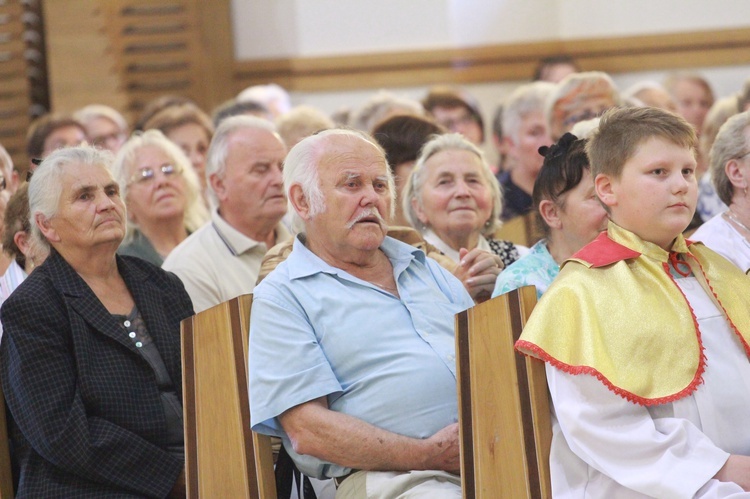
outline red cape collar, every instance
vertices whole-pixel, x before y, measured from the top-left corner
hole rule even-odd
[[[620,261],[640,257],[640,253],[618,243],[609,238],[606,231],[599,234],[593,241],[585,246],[573,255],[571,259],[580,260],[589,264],[593,267],[603,267]]]
[[[625,260],[632,259],[639,257],[641,253],[616,242],[608,237],[607,231],[602,231],[593,241],[582,248],[569,259],[583,261],[595,268],[606,266]],[[686,244],[688,247],[694,242],[686,239]]]

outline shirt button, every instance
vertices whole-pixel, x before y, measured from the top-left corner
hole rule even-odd
[[[136,333],[134,332],[130,332],[129,335],[130,338],[134,338],[136,337]]]
[[[126,327],[130,327],[131,323],[129,320],[125,320],[124,322],[124,326]]]
[[[143,346],[142,342],[139,341],[135,343],[136,347],[141,348]]]

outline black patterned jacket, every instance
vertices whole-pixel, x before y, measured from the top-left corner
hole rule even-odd
[[[183,467],[182,462],[165,451],[166,421],[154,373],[116,321],[81,278],[54,249],[46,262],[33,272],[3,304],[1,314],[4,332],[0,348],[0,376],[11,418],[9,423],[15,464],[20,471],[18,497],[166,497]],[[182,389],[180,346],[180,321],[193,314],[191,301],[178,278],[140,259],[117,256],[118,268],[135,301],[180,396]]]

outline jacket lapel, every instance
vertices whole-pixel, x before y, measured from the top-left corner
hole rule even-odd
[[[170,310],[165,299],[165,290],[159,288],[153,278],[153,274],[118,256],[118,266],[121,274],[134,299],[148,330],[149,334],[155,343],[173,382],[178,391],[181,392],[181,378],[180,348],[179,330],[177,339],[169,337],[174,327],[169,320],[174,312]]]
[[[59,290],[68,297],[68,301],[72,309],[76,311],[78,315],[96,331],[112,339],[137,354],[137,350],[130,339],[121,333],[118,323],[106,309],[86,283],[64,259],[53,249],[45,264],[47,268],[47,274]]]

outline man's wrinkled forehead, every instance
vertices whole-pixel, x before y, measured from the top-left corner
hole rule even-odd
[[[331,137],[329,141],[324,145],[324,149],[320,157],[319,166],[320,170],[334,170],[338,172],[356,173],[360,170],[376,168],[382,170],[385,175],[387,168],[387,163],[384,155],[377,147],[363,139],[343,136],[345,137]]]

